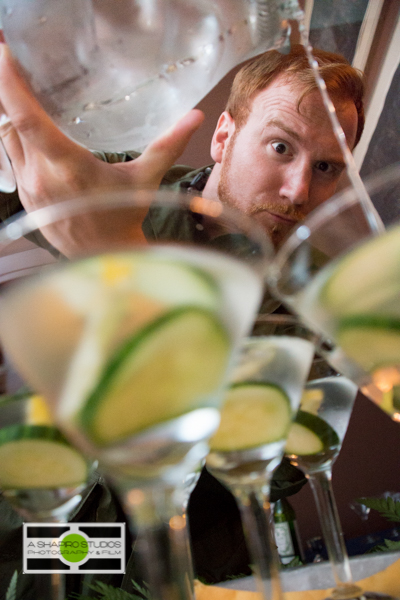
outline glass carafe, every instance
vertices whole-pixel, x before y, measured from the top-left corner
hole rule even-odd
[[[290,32],[288,20],[295,17],[299,9],[297,0],[122,0],[117,3],[111,0],[0,0],[0,15],[6,40],[24,70],[35,93],[45,108],[62,130],[88,148],[110,151],[140,150],[192,108],[237,64],[268,49],[285,46]]]

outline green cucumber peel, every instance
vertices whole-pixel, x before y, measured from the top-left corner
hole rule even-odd
[[[320,440],[324,449],[340,446],[340,440],[335,430],[323,419],[317,415],[299,409],[293,422],[301,425],[316,435]],[[302,455],[299,451],[297,454]]]
[[[5,405],[9,403],[14,402],[21,400],[26,399],[34,395],[34,392],[27,387],[25,385],[16,392],[12,394],[5,394],[0,396],[0,409]]]
[[[97,433],[94,420],[101,404],[107,400],[113,388],[114,382],[118,380],[119,373],[123,371],[125,363],[131,360],[133,355],[140,350],[142,344],[165,325],[170,324],[186,314],[193,313],[197,315],[203,315],[212,322],[215,330],[225,343],[227,352],[230,346],[230,337],[217,316],[209,309],[193,305],[187,305],[177,307],[161,315],[134,333],[132,337],[120,346],[105,366],[102,375],[95,388],[89,396],[81,410],[79,417],[81,425],[94,441],[102,445],[107,444]],[[168,420],[179,417],[182,413],[174,414],[173,410],[164,420]],[[136,429],[131,434],[139,434],[142,429]],[[161,423],[162,419],[153,425]]]
[[[15,425],[6,426],[0,429],[0,445],[21,440],[34,439],[38,439],[45,441],[60,443],[70,446],[69,443],[60,431],[56,427],[44,425],[13,424]]]
[[[365,313],[367,314],[361,314],[351,315],[340,319],[338,326],[338,332],[342,331],[346,329],[355,328],[366,328],[394,331],[398,330],[400,334],[400,319],[395,317],[383,315],[371,314]]]
[[[283,389],[278,385],[264,381],[254,380],[247,380],[232,383],[227,390],[224,403],[221,412],[221,420],[220,427],[210,441],[211,450],[218,452],[229,452],[249,449],[279,441],[286,435],[291,423],[292,411],[289,397]],[[265,396],[251,396],[254,391],[265,392]]]
[[[320,292],[320,300],[322,305],[327,306],[329,312],[338,316],[344,313],[356,314],[359,310],[374,305],[379,305],[382,299],[381,290],[386,288],[398,280],[400,269],[398,257],[400,249],[399,225],[388,229],[384,236],[372,236],[342,258],[338,258],[335,265]]]
[[[336,337],[337,343],[351,359],[355,360],[366,371],[371,373],[381,368],[396,366],[400,364],[400,319],[391,316],[370,314],[359,314],[344,318],[339,322]]]
[[[83,483],[87,479],[88,471],[88,464],[84,457],[74,447],[70,445],[56,428],[47,426],[16,425],[1,429],[0,454],[0,484],[3,489],[54,489]]]
[[[285,397],[290,406],[290,400],[286,392],[278,385],[273,383],[256,380],[248,380],[242,381],[232,383],[229,387],[227,391],[242,387],[257,387],[264,388],[275,389],[281,393],[282,397]]]

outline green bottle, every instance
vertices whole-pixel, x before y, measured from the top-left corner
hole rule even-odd
[[[283,498],[276,501],[274,505],[274,509],[273,513],[275,534],[275,539],[281,561],[284,565],[289,563],[296,558],[302,562],[302,556],[300,548],[299,537],[297,531],[296,515],[294,510],[287,499]]]

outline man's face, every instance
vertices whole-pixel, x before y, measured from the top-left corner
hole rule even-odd
[[[254,98],[248,121],[237,131],[233,120],[225,124],[226,142],[221,153],[218,193],[220,200],[254,216],[270,234],[274,244],[278,246],[297,222],[334,194],[340,176],[345,167],[343,157],[318,90],[312,92],[304,97],[298,110],[299,88],[279,78]],[[335,101],[336,111],[350,148],[354,145],[357,126],[357,111],[352,101]]]

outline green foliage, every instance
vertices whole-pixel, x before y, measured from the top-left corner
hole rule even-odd
[[[98,600],[151,600],[149,589],[147,587],[142,587],[133,580],[132,584],[137,593],[129,593],[119,588],[116,588],[110,585],[100,582],[88,586],[92,591],[96,592]],[[93,600],[93,597],[82,595],[73,594],[70,598],[73,600]]]
[[[357,500],[360,504],[362,504],[367,507],[378,511],[381,515],[383,517],[392,522],[400,522],[400,502],[394,500],[390,496],[386,498],[361,498]]]
[[[227,576],[227,580],[232,580],[241,579],[246,577],[249,576],[243,573],[241,573],[237,575],[231,575]],[[207,584],[209,583],[205,580],[202,580],[202,578],[198,577],[198,580],[203,583]]]
[[[131,580],[132,585],[137,592],[146,600],[152,600],[151,596],[150,591],[146,583],[144,583],[144,587],[140,586],[138,583],[133,580]]]
[[[361,498],[356,501],[373,510],[378,511],[381,516],[392,522],[400,522],[400,502],[393,499],[391,496],[381,498]],[[368,553],[392,551],[396,551],[400,550],[400,541],[396,540],[385,539],[383,544],[379,544],[370,549]]]
[[[388,539],[385,539],[383,544],[379,544],[375,546],[368,551],[368,553],[372,553],[390,551],[396,551],[400,550],[400,541],[396,541]]]
[[[17,596],[17,585],[18,573],[19,572],[15,571],[14,572],[7,590],[5,600],[16,600]]]
[[[281,567],[284,569],[289,568],[302,566],[304,564],[298,556],[295,556],[290,562],[285,564],[281,564]]]
[[[118,588],[113,587],[102,582],[97,583],[89,586],[91,590],[92,590],[98,594],[98,600],[139,600],[139,597],[128,593]],[[70,597],[72,598],[82,600],[93,600],[93,597],[82,595],[75,595],[75,594]]]

